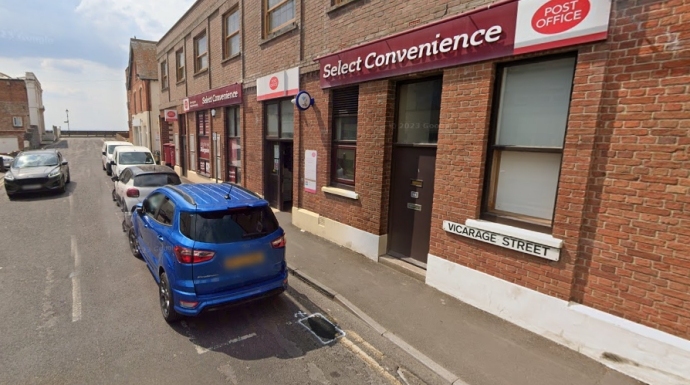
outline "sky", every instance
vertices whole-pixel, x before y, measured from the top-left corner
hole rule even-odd
[[[65,110],[69,110],[70,130],[109,130],[128,131],[127,121],[125,72],[129,56],[129,39],[135,37],[141,39],[156,41],[163,36],[194,2],[194,0],[0,0],[0,72],[13,77],[22,77],[27,72],[33,72],[41,84],[43,91],[44,115],[46,127],[60,126],[64,132],[67,128]]]

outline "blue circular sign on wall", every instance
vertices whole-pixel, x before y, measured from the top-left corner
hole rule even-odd
[[[299,110],[304,111],[306,110],[314,104],[314,99],[312,98],[311,97],[309,93],[305,91],[300,91],[295,97],[295,104]]]

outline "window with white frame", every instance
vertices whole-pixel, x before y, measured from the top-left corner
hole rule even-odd
[[[571,97],[576,60],[573,55],[559,58],[508,64],[499,68],[496,86],[497,103],[490,138],[482,218],[538,231],[550,232],[553,218]]]
[[[223,21],[224,26],[223,31],[223,58],[226,59],[239,54],[240,50],[240,27],[239,10],[237,9],[225,15]]]
[[[23,121],[22,117],[13,117],[13,127],[23,127]]]

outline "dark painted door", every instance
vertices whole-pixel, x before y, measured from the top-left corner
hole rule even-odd
[[[434,185],[436,147],[408,147],[394,147],[393,156],[393,170],[391,190],[389,233],[389,254],[396,257],[426,263],[429,250],[429,244]]]
[[[266,146],[265,161],[265,198],[271,206],[277,209],[280,209],[280,185],[281,180],[280,149],[280,142],[274,141],[268,141]]]
[[[186,127],[185,123],[186,117],[185,115],[179,115],[178,119],[180,130],[179,129],[180,141],[180,147],[179,151],[180,155],[180,167],[182,171],[182,175],[185,176],[187,175],[187,136]]]

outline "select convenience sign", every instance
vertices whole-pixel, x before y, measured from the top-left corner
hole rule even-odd
[[[538,257],[548,259],[554,261],[558,261],[560,256],[560,249],[538,243],[528,240],[501,234],[456,223],[444,220],[443,225],[443,229],[448,232],[458,235],[518,251]]]
[[[606,39],[610,16],[611,0],[513,0],[485,7],[449,18],[444,20],[320,58],[320,86],[326,88],[422,71],[442,68],[520,54],[586,43]]]
[[[201,110],[237,104],[241,104],[242,100],[242,88],[241,84],[233,84],[209,91],[186,98],[183,102],[183,110],[186,112]]]

